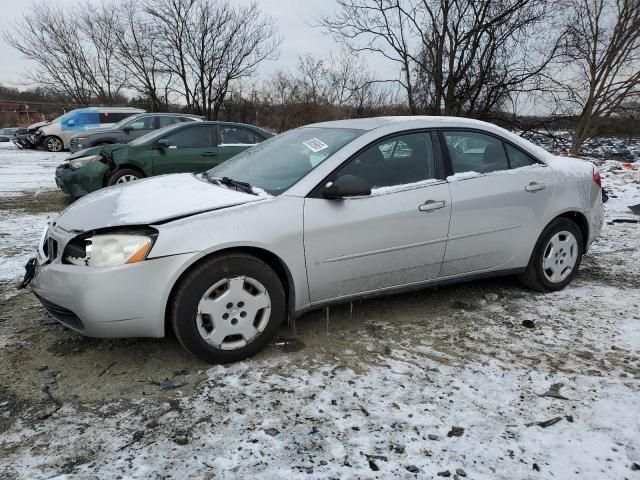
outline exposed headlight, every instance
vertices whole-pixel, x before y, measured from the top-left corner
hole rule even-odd
[[[152,246],[153,242],[151,237],[145,235],[125,234],[98,234],[84,240],[85,244],[83,249],[79,245],[75,248],[67,249],[64,261],[71,264],[99,267],[105,267],[123,265],[144,261]]]
[[[78,169],[86,165],[91,162],[98,161],[103,158],[99,155],[93,155],[89,156],[85,156],[76,158],[69,161],[69,165],[73,170]]]

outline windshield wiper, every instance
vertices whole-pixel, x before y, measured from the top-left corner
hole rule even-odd
[[[203,179],[204,178],[211,182],[216,182],[220,184],[225,186],[234,188],[236,190],[255,195],[257,195],[253,190],[251,184],[246,182],[235,180],[229,177],[210,177],[206,171],[203,175]]]

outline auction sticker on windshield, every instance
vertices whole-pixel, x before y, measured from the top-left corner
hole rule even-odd
[[[316,153],[327,148],[329,146],[317,138],[313,138],[302,143],[313,152]]]

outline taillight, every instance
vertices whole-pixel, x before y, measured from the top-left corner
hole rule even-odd
[[[596,166],[593,166],[593,172],[592,177],[594,182],[600,187],[602,187],[601,178],[599,170]]]

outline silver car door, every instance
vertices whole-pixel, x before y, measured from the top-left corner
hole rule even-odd
[[[374,187],[370,196],[330,200],[313,194],[305,200],[304,215],[304,242],[310,298],[312,303],[399,286],[420,283],[438,276],[444,255],[451,210],[451,201],[448,183],[438,178],[431,134],[426,132],[399,135],[374,144],[347,161],[331,178],[347,174],[359,176]]]
[[[441,272],[443,277],[492,269],[504,269],[519,268],[526,265],[541,228],[540,224],[548,206],[553,190],[552,173],[550,168],[537,162],[520,150],[493,136],[473,131],[444,131],[441,135],[455,175],[449,178],[452,200],[452,215],[446,252]],[[510,158],[514,168],[510,168]],[[510,153],[508,157],[506,147]]]

